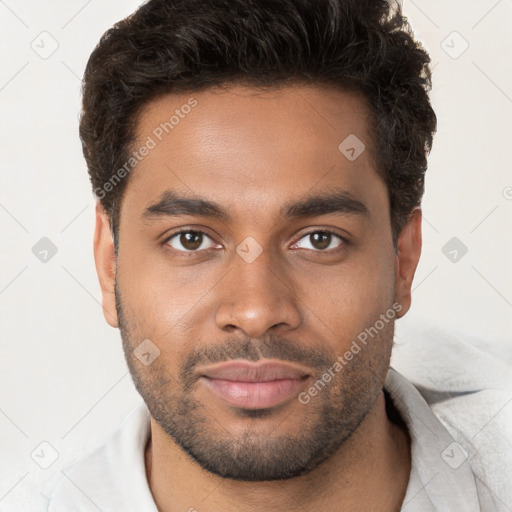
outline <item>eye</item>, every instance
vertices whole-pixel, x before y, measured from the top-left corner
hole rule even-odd
[[[199,252],[197,251],[211,248],[215,244],[211,238],[201,231],[187,230],[173,234],[164,242],[176,250],[183,252]],[[208,240],[212,244],[208,246]]]
[[[328,230],[316,230],[318,231],[309,232],[294,244],[294,248],[298,247],[299,248],[311,249],[318,252],[330,252],[331,250],[335,250],[341,247],[345,241],[342,237]]]

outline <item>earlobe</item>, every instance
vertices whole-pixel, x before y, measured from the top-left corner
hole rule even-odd
[[[118,327],[118,321],[116,309],[115,290],[115,282],[116,262],[113,239],[110,227],[109,218],[99,200],[96,205],[96,222],[94,240],[94,254],[97,273],[101,289],[103,313],[106,320],[112,327]]]
[[[411,304],[411,293],[412,283],[421,253],[422,241],[421,225],[422,217],[421,209],[417,207],[412,212],[407,223],[403,228],[398,239],[395,269],[395,301],[403,306],[396,318],[403,317],[409,309]]]

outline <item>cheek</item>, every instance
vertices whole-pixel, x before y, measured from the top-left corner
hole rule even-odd
[[[131,330],[144,337],[157,340],[171,340],[178,351],[182,332],[186,331],[189,338],[198,330],[197,319],[204,315],[209,292],[217,285],[221,285],[220,280],[222,273],[213,266],[201,265],[171,267],[160,254],[158,257],[138,257],[135,252],[131,258],[119,252],[117,282],[122,295],[123,307]]]
[[[374,324],[392,305],[394,293],[394,268],[392,254],[384,254],[379,258],[368,256],[361,256],[337,267],[320,268],[316,271],[310,271],[307,275],[301,277],[301,301],[313,312],[311,321],[326,326],[330,337],[337,336],[349,341],[355,337],[367,327]]]

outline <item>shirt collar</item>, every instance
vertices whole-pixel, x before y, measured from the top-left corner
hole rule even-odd
[[[480,508],[474,476],[465,451],[453,438],[432,411],[424,399],[411,382],[395,370],[390,368],[384,385],[407,428],[411,441],[411,473],[401,511],[442,511],[463,510],[467,512],[479,512]]]

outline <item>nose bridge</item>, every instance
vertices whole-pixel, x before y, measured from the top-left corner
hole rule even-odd
[[[270,251],[264,250],[252,240],[246,240],[237,247],[237,253],[233,259],[233,268],[226,277],[229,281],[226,285],[217,310],[217,323],[219,327],[224,329],[229,326],[239,328],[252,337],[262,337],[268,329],[281,324],[290,328],[296,328],[300,321],[300,314],[298,310],[292,283],[286,283],[286,277],[279,275],[279,266]]]

